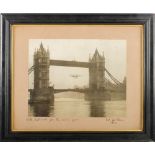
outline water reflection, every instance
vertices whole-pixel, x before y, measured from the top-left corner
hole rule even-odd
[[[100,100],[94,100],[90,102],[90,117],[105,117],[105,110],[104,105],[104,101]]]
[[[52,110],[53,112],[54,110],[54,106],[50,105],[52,104],[46,103],[35,103],[30,105],[31,113],[34,113],[32,115],[35,117],[49,117]]]
[[[75,118],[84,117],[111,117],[115,116],[122,117],[126,115],[126,107],[125,100],[117,101],[105,101],[99,100],[87,101],[83,99],[63,98],[56,98],[54,104],[45,103],[41,103],[29,104],[29,116],[38,117],[64,117],[77,117]]]

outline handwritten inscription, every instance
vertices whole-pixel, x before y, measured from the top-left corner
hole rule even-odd
[[[71,119],[72,118],[58,118],[50,117],[52,118],[48,117],[47,118],[43,117],[42,118],[40,117],[29,117],[25,120],[28,121],[33,121],[37,122],[42,121],[47,121],[51,123],[54,122],[76,122],[80,119],[75,118]],[[120,122],[125,121],[121,118],[114,118],[107,117],[103,118],[106,122],[115,125],[113,124],[118,124]]]
[[[25,120],[28,121],[37,121],[35,122],[40,121],[56,122],[54,121],[58,122],[70,122],[68,121],[73,122],[74,122],[78,120],[77,118],[70,119],[68,118],[47,118],[43,117],[43,118],[38,117],[40,118],[36,117],[29,117]]]
[[[109,122],[111,124],[118,124],[120,122],[125,121],[123,119],[119,118],[108,118],[107,116],[106,121],[107,122]]]

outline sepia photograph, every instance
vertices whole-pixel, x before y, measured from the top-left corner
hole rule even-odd
[[[29,96],[28,99],[28,116],[37,117],[64,117],[62,118],[70,117],[74,118],[83,117],[126,117],[126,66],[127,40],[116,40],[94,39],[29,39],[28,49],[29,53],[28,57],[29,61],[28,66],[28,75],[29,83],[28,92]]]

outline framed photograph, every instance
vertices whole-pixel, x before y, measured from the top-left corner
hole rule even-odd
[[[154,40],[153,36],[154,30],[154,14],[2,14],[1,27],[1,43],[2,47],[1,58],[1,66],[0,73],[2,81],[1,86],[0,122],[0,140],[3,141],[154,141],[154,133],[155,129],[154,116],[155,112],[153,98],[153,91],[154,85],[153,80],[154,58]]]

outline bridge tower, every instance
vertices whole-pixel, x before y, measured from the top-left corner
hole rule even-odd
[[[50,99],[51,95],[51,88],[49,86],[49,73],[50,61],[49,50],[44,48],[42,43],[41,43],[39,48],[37,49],[36,50],[34,54],[33,67],[34,65],[34,88],[32,93],[31,94],[31,101],[34,102],[48,101]]]
[[[102,55],[100,55],[97,49],[96,49],[94,54],[92,58],[89,58],[90,67],[89,70],[89,88],[92,90],[98,90],[103,88],[104,87],[105,77],[105,59],[104,54]]]
[[[35,51],[34,56],[34,67],[35,65],[34,70],[34,89],[36,90],[41,89],[45,89],[49,87],[49,51],[44,48],[42,42],[40,45],[40,48]]]

